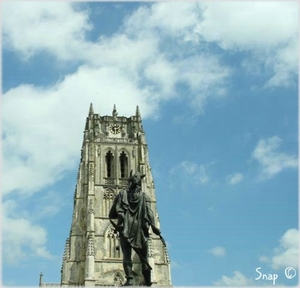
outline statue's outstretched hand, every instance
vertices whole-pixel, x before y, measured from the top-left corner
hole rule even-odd
[[[160,235],[161,233],[160,229],[156,228],[154,225],[151,226],[152,228],[153,233],[157,234],[155,235]]]

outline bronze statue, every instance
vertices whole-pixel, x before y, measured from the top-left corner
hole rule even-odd
[[[136,252],[139,257],[142,264],[142,273],[144,277],[146,286],[151,286],[151,267],[147,261],[148,251],[149,227],[152,226],[152,231],[162,239],[160,230],[154,225],[154,217],[153,212],[151,209],[151,201],[149,196],[145,193],[141,191],[141,181],[145,176],[138,172],[136,172],[133,176],[131,171],[128,181],[128,188],[120,192],[115,198],[109,214],[109,217],[112,224],[119,233],[120,237],[120,243],[123,254],[123,266],[125,274],[127,280],[124,286],[129,286],[133,285],[132,261],[131,257],[132,249]],[[111,219],[117,219],[117,224],[115,224]]]

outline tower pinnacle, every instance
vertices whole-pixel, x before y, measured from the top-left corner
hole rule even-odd
[[[89,116],[93,115],[94,113],[93,105],[94,104],[90,103],[89,114]]]
[[[41,287],[43,283],[43,274],[44,273],[40,272],[39,285]]]
[[[140,121],[141,117],[140,110],[138,105],[137,104],[136,111],[136,116]]]
[[[113,117],[117,117],[118,114],[116,109],[116,105],[114,104],[112,115]]]

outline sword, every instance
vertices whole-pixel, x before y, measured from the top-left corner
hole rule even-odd
[[[153,225],[151,225],[152,229],[152,230],[155,234],[159,236],[160,240],[161,240],[164,247],[165,247],[167,246],[165,241],[161,234],[160,230],[158,229]]]
[[[167,246],[165,241],[161,234],[159,234],[160,239],[162,242],[164,247],[166,247]]]

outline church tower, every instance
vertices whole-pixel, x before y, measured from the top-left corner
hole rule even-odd
[[[148,150],[139,109],[137,106],[135,115],[128,118],[119,116],[115,104],[111,116],[102,116],[95,114],[91,103],[85,127],[83,143],[81,153],[81,159],[79,167],[74,197],[73,215],[69,237],[66,241],[61,272],[61,286],[73,286],[77,285],[92,286],[119,286],[125,283],[125,276],[122,263],[123,256],[119,243],[119,238],[108,219],[108,214],[114,198],[118,192],[126,187],[128,178],[131,170],[140,172],[147,175],[142,181],[142,191],[149,195],[153,212],[155,216],[155,227],[160,227],[156,203],[155,188],[148,157]],[[167,250],[158,236],[154,234],[150,227],[148,261],[152,268],[151,277],[154,286],[171,285],[170,263]],[[144,280],[141,271],[141,265],[138,257],[133,251],[133,262],[134,286],[143,285]]]

